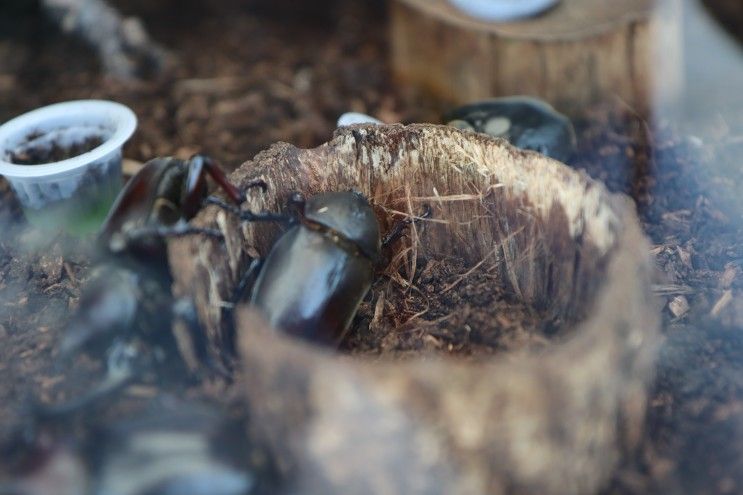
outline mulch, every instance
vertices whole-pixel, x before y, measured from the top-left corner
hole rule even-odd
[[[414,98],[393,83],[388,71],[385,14],[377,2],[338,2],[333,9],[292,13],[281,1],[241,3],[226,1],[210,7],[198,2],[185,3],[182,16],[172,16],[173,3],[166,0],[154,8],[145,1],[117,2],[128,13],[143,15],[154,37],[172,49],[180,61],[163,80],[124,85],[101,74],[92,51],[40,21],[40,13],[30,6],[13,10],[13,25],[0,24],[0,65],[0,121],[47,103],[79,98],[111,98],[132,107],[140,120],[138,132],[125,149],[125,156],[141,162],[162,154],[186,157],[197,151],[209,153],[230,170],[278,140],[304,147],[316,146],[330,138],[338,115],[347,110],[363,111],[389,122],[439,121],[435,104]],[[647,414],[647,427],[640,449],[627,455],[606,493],[739,493],[743,488],[743,233],[740,221],[743,141],[731,131],[738,123],[709,123],[704,134],[691,135],[684,129],[664,122],[652,127],[618,101],[589,110],[577,124],[580,149],[570,164],[605,182],[612,191],[627,193],[634,199],[660,273],[654,289],[662,302],[664,339]],[[75,364],[79,379],[65,375],[54,360],[56,339],[75,308],[91,265],[91,253],[83,244],[59,237],[47,238],[29,230],[6,182],[0,181],[0,368],[0,444],[21,424],[30,399],[54,400],[76,392],[101,372],[96,357],[80,355]],[[491,289],[499,283],[493,274],[453,260],[420,260],[414,292],[385,277],[374,285],[342,347],[348,352],[407,355],[423,352],[454,353],[467,356],[506,351],[515,347],[544,345],[559,325],[518,304],[509,294]],[[182,382],[170,392],[189,397],[221,397],[220,385]],[[158,390],[145,383],[131,394],[143,402]],[[384,305],[383,319],[375,318],[375,306]]]

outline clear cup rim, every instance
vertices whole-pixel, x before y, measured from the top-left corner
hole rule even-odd
[[[471,16],[485,21],[498,22],[505,22],[514,21],[525,18],[535,16],[556,5],[560,0],[523,0],[516,2],[512,1],[499,5],[498,0],[447,0],[453,5],[465,13]]]
[[[137,125],[137,118],[133,111],[120,103],[104,100],[72,100],[41,107],[16,117],[4,123],[0,128],[0,174],[10,178],[37,178],[65,174],[93,163],[120,149],[133,133]],[[21,133],[31,131],[50,119],[69,118],[72,126],[76,115],[107,118],[113,121],[115,126],[113,134],[99,146],[85,153],[60,161],[34,165],[22,165],[11,163],[2,158],[8,141]]]

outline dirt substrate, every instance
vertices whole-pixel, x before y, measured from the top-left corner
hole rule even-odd
[[[68,146],[63,146],[54,142],[49,146],[29,146],[19,152],[11,153],[10,162],[19,165],[35,165],[52,163],[72,158],[92,150],[99,146],[103,143],[103,139],[99,136],[91,136],[80,142],[75,142]],[[30,141],[39,136],[32,135],[26,138],[26,141]]]
[[[422,353],[480,357],[489,356],[495,353],[527,348],[538,349],[545,347],[550,338],[559,328],[559,322],[550,319],[547,315],[518,300],[515,295],[501,288],[505,285],[493,271],[492,265],[485,263],[468,268],[461,259],[435,260],[419,260],[416,275],[410,284],[402,277],[380,277],[372,288],[371,294],[362,304],[353,325],[340,348],[353,354],[392,355],[399,357],[418,355]]]
[[[159,154],[185,156],[203,150],[232,168],[278,139],[309,148],[330,138],[338,114],[349,109],[366,112],[388,121],[437,121],[435,106],[413,100],[392,85],[387,72],[384,17],[376,3],[341,2],[334,13],[281,17],[265,2],[241,3],[221,2],[215,7],[181,5],[175,22],[167,0],[160,9],[139,1],[118,2],[128,13],[145,14],[151,34],[173,50],[181,61],[165,81],[124,86],[100,75],[92,52],[40,21],[39,13],[22,1],[11,15],[0,18],[0,121],[46,103],[76,98],[112,98],[132,107],[140,119],[139,131],[124,151],[126,157],[143,161]],[[735,194],[743,182],[739,164],[743,143],[730,129],[737,123],[710,123],[705,135],[693,136],[664,124],[654,131],[619,103],[592,110],[578,126],[579,151],[572,164],[635,199],[661,274],[655,288],[663,306],[665,336],[648,413],[648,428],[639,452],[630,452],[606,493],[738,493],[743,490],[743,241],[740,214],[743,201]],[[30,233],[6,183],[0,181],[0,368],[0,444],[4,444],[24,418],[31,397],[56,401],[72,395],[97,379],[101,366],[94,357],[79,357],[71,373],[54,362],[56,340],[76,305],[90,268],[91,253],[79,243]],[[406,355],[423,352],[478,356],[525,346],[542,346],[550,338],[557,338],[562,324],[517,303],[510,294],[491,290],[499,282],[486,266],[466,266],[459,260],[418,260],[412,289],[396,278],[382,277],[375,284],[342,345],[347,352]],[[163,381],[151,374],[95,421],[111,421],[166,394],[221,402],[241,415],[235,392],[217,380],[199,381],[176,374]],[[261,15],[251,15],[250,6],[261,3]]]

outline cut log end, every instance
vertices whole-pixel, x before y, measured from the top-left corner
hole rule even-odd
[[[554,160],[472,132],[432,125],[372,126],[341,128],[330,142],[315,149],[303,150],[279,143],[238,169],[231,178],[241,185],[260,178],[268,184],[267,194],[253,193],[246,206],[254,210],[279,210],[292,191],[360,190],[378,207],[385,225],[391,222],[395,212],[414,213],[424,204],[432,205],[433,217],[422,230],[418,248],[429,257],[461,255],[474,265],[495,250],[499,253],[488,261],[523,301],[559,314],[572,327],[563,343],[553,343],[539,355],[525,352],[473,363],[428,359],[391,362],[339,356],[267,330],[254,313],[239,311],[237,329],[249,403],[261,437],[305,493],[345,493],[353,486],[369,486],[369,493],[449,493],[496,493],[509,487],[543,493],[591,493],[607,479],[627,441],[626,431],[636,432],[642,424],[642,406],[654,351],[658,314],[649,292],[650,263],[646,244],[629,200],[609,193],[600,184]],[[265,254],[280,231],[274,225],[241,224],[210,207],[195,220],[200,225],[216,225],[225,233],[226,243],[181,238],[169,244],[176,294],[193,297],[215,350],[231,339],[224,304],[254,252]]]
[[[680,90],[681,74],[680,3],[676,0],[630,0],[622,3],[609,0],[563,0],[554,9],[532,19],[508,23],[493,23],[473,19],[458,11],[445,0],[394,0],[391,10],[392,66],[398,79],[448,104],[459,104],[496,96],[527,95],[542,97],[568,115],[577,115],[592,104],[619,98],[638,112],[645,113],[655,104],[674,99]]]

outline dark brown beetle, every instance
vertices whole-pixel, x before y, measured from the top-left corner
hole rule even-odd
[[[105,379],[85,397],[56,409],[71,409],[120,386],[135,375],[138,360],[144,359],[143,345],[136,345],[139,336],[148,343],[164,348],[176,344],[169,326],[175,312],[188,313],[188,307],[179,312],[180,306],[173,302],[170,290],[172,279],[168,268],[165,237],[199,234],[222,238],[217,230],[192,227],[186,222],[199,210],[207,196],[206,175],[210,175],[225,191],[230,200],[237,204],[244,200],[244,193],[228,182],[227,178],[212,160],[200,154],[188,160],[172,158],[157,158],[150,161],[134,176],[119,194],[98,236],[99,259],[81,297],[80,306],[63,335],[59,347],[61,358],[68,358],[81,349],[104,349],[108,354],[108,373]],[[195,342],[203,342],[203,336],[195,330],[192,337]],[[194,345],[198,350],[206,345]]]
[[[225,192],[230,200],[239,205],[245,198],[244,193],[231,184],[213,160],[202,155],[196,155],[187,161],[170,157],[154,159],[148,162],[127,184],[118,196],[102,226],[98,239],[100,247],[106,252],[117,253],[123,252],[135,256],[147,257],[158,256],[164,262],[165,250],[164,237],[202,232],[208,235],[218,235],[211,231],[189,227],[186,222],[199,211],[207,195],[206,174],[210,175]]]
[[[380,230],[377,218],[372,207],[364,196],[357,192],[328,192],[315,195],[306,201],[296,192],[290,202],[301,211],[299,215],[289,220],[291,225],[274,244],[263,262],[252,265],[237,292],[241,294],[246,279],[259,269],[258,275],[252,287],[249,300],[265,317],[272,326],[289,334],[319,343],[337,345],[350,324],[360,304],[372,285],[375,270],[382,260],[382,249],[401,236],[405,227],[411,220],[399,221],[383,241],[380,237]],[[426,217],[431,213],[428,208],[420,218]]]
[[[250,300],[264,315],[271,325],[293,335],[319,342],[336,343],[348,326],[373,282],[375,265],[381,258],[380,228],[372,207],[362,195],[354,192],[330,192],[313,196],[305,203],[303,216],[276,241],[266,259],[252,289]]]

